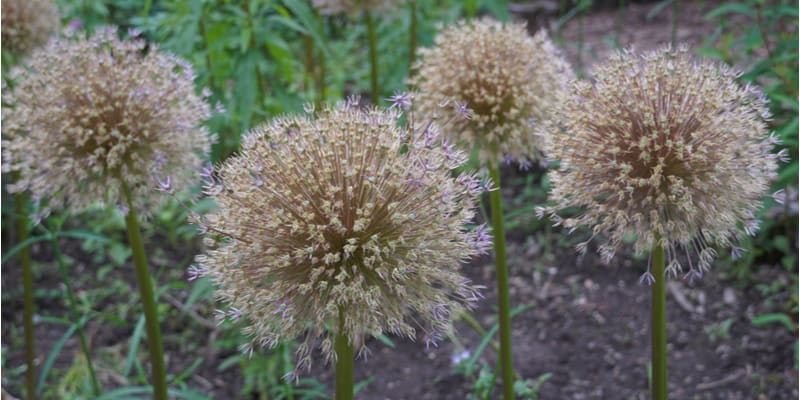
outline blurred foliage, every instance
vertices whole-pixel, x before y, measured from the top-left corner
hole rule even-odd
[[[155,4],[147,17],[131,17],[132,25],[144,32],[145,36],[163,48],[188,59],[195,67],[198,87],[210,89],[219,111],[209,122],[210,131],[218,133],[220,141],[213,151],[212,161],[218,162],[237,150],[242,134],[260,122],[276,115],[300,112],[305,104],[335,101],[349,95],[357,95],[368,91],[369,66],[366,60],[365,27],[359,20],[343,16],[324,16],[315,11],[306,0],[263,0],[241,1],[219,0],[165,0]],[[407,8],[380,17],[377,29],[380,79],[385,96],[404,87],[408,72],[408,31],[410,16]],[[446,1],[436,2],[429,0],[418,3],[418,42],[423,46],[433,43],[436,23],[452,21],[471,9],[482,9],[502,15],[504,10],[491,1],[475,2]]]

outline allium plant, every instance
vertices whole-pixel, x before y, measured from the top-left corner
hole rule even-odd
[[[422,115],[438,115],[455,121],[443,131],[449,139],[469,149],[477,148],[482,162],[488,166],[495,186],[500,187],[499,161],[504,160],[516,160],[522,165],[543,159],[540,137],[552,126],[559,126],[563,118],[560,107],[568,91],[568,82],[574,75],[544,31],[540,31],[533,37],[529,36],[525,24],[506,24],[487,19],[461,22],[445,29],[435,38],[435,47],[420,49],[416,74],[409,82],[419,90],[419,109]],[[504,399],[514,398],[510,318],[510,304],[501,194],[499,190],[490,195],[495,242],[502,373]],[[452,107],[442,109],[441,105],[452,100]]]
[[[57,38],[31,54],[27,68],[14,77],[16,86],[5,94],[3,114],[3,170],[18,173],[19,180],[9,187],[9,191],[27,191],[51,207],[77,212],[97,203],[114,204],[124,210],[145,314],[152,367],[154,395],[156,399],[166,399],[166,379],[155,299],[138,224],[137,213],[147,214],[164,198],[153,189],[157,180],[161,186],[187,186],[210,148],[210,136],[200,125],[210,114],[204,96],[195,94],[194,74],[190,65],[177,57],[162,53],[138,39],[123,41],[118,38],[114,28],[103,28],[90,38]]]
[[[0,29],[2,33],[2,50],[11,52],[14,56],[24,56],[28,54],[34,49],[44,44],[60,27],[60,19],[58,10],[55,3],[51,0],[5,0],[0,3],[1,13]]]
[[[421,114],[443,113],[446,118],[469,112],[470,119],[459,118],[442,133],[470,148],[477,147],[484,162],[497,162],[509,157],[521,162],[542,160],[541,141],[534,132],[547,132],[546,127],[561,120],[560,108],[568,92],[569,82],[573,75],[569,66],[543,29],[531,37],[524,24],[504,23],[488,19],[463,22],[444,28],[435,39],[434,47],[419,49],[416,76],[409,81],[419,92],[418,107]],[[455,100],[454,107],[443,109],[439,106],[448,99]]]
[[[664,310],[664,282],[667,276],[683,274],[686,279],[700,278],[717,254],[713,246],[730,247],[744,234],[754,234],[758,226],[756,214],[776,172],[777,161],[784,153],[770,153],[777,142],[768,133],[766,121],[770,118],[765,97],[756,87],[737,84],[738,73],[729,67],[694,61],[686,48],[672,49],[667,48],[639,55],[623,51],[596,69],[593,83],[576,81],[564,112],[571,117],[564,131],[549,135],[547,153],[561,164],[551,175],[553,208],[539,210],[548,213],[556,223],[570,229],[586,226],[592,230],[592,238],[603,238],[598,250],[607,263],[627,240],[633,241],[635,253],[651,252],[651,264],[642,279],[653,287],[653,398],[666,398],[666,344]],[[567,208],[582,210],[575,216],[563,218],[556,213]],[[588,241],[577,245],[580,252],[586,252]]]
[[[234,318],[244,317],[250,322],[244,331],[254,339],[247,351],[256,346],[272,347],[282,341],[300,339],[298,369],[310,364],[310,351],[317,346],[337,363],[337,399],[352,398],[352,349],[363,349],[366,337],[389,333],[414,339],[420,333],[428,344],[435,343],[450,326],[453,318],[480,298],[479,290],[459,273],[460,264],[485,251],[491,240],[482,229],[468,230],[464,226],[474,219],[476,199],[486,186],[475,175],[464,173],[455,178],[450,171],[466,162],[465,154],[441,143],[435,125],[398,126],[399,107],[385,111],[375,108],[361,109],[352,101],[319,111],[315,116],[286,116],[255,128],[245,137],[242,151],[208,174],[206,192],[220,207],[200,222],[210,249],[198,258],[192,274],[209,276],[218,284],[217,297],[231,307],[222,315]]]

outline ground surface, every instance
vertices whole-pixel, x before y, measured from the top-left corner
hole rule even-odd
[[[619,255],[611,266],[601,265],[592,253],[577,258],[566,237],[559,232],[546,233],[526,229],[533,221],[525,221],[509,235],[512,306],[531,306],[513,319],[514,362],[516,371],[524,378],[547,376],[539,393],[539,399],[644,399],[648,397],[647,365],[649,358],[649,289],[637,282],[646,261]],[[719,265],[706,278],[693,284],[678,280],[671,282],[668,297],[668,325],[670,390],[674,399],[797,399],[796,334],[775,324],[757,328],[750,322],[754,316],[779,311],[788,294],[769,292],[770,285],[787,281],[786,271],[768,263],[757,266],[748,284],[726,278],[727,266]],[[369,342],[370,358],[356,362],[356,381],[371,379],[358,397],[365,399],[470,399],[472,381],[456,371],[452,358],[454,354],[473,351],[481,338],[467,325],[460,321],[457,332],[461,347],[447,341],[428,349],[420,342],[397,340],[394,350],[376,340]],[[99,271],[77,240],[63,240],[62,245],[73,261],[71,268],[79,298],[101,298],[101,302],[82,304],[83,309],[114,315],[118,323],[95,319],[86,326],[104,387],[118,387],[132,384],[121,371],[139,313],[130,299],[137,292],[130,264]],[[202,358],[185,384],[219,399],[239,398],[243,380],[235,368],[219,371],[220,363],[237,352],[230,348],[222,350],[210,344],[225,335],[213,322],[214,303],[202,301],[181,309],[191,292],[189,284],[174,284],[163,294],[164,338],[170,372],[176,375]],[[67,317],[61,280],[48,246],[35,245],[34,256],[37,261],[37,312],[36,338],[41,364],[67,328],[42,317]],[[21,278],[15,261],[3,265],[2,294],[3,388],[13,395],[19,395],[23,359],[21,341]],[[670,39],[670,9],[666,9],[648,22],[646,15],[654,4],[633,4],[626,10],[619,43],[641,49],[662,46]],[[151,262],[161,283],[186,280],[185,272],[173,266],[185,265],[198,248],[196,243],[172,244],[161,236],[149,240]],[[584,51],[581,60],[586,68],[609,53],[617,14],[613,9],[588,14],[583,22]],[[679,41],[698,47],[715,26],[701,17],[715,2],[684,2],[677,34]],[[483,258],[465,267],[465,274],[487,287],[484,299],[474,316],[486,328],[493,323],[495,297],[493,259]],[[83,365],[75,338],[69,340],[54,364],[59,377]],[[563,34],[565,52],[572,62],[577,63],[578,19],[566,23]],[[506,169],[508,205],[519,195],[521,173]],[[332,377],[322,360],[318,360],[309,375],[332,387]],[[54,399],[69,384],[50,377],[45,383]],[[482,360],[493,365],[494,353],[487,349]],[[139,356],[145,361],[147,353],[140,347]]]

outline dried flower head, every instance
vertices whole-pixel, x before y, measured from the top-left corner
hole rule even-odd
[[[185,187],[190,183],[209,149],[211,137],[200,125],[209,115],[209,107],[203,96],[195,94],[193,69],[186,61],[162,52],[138,39],[121,41],[113,28],[100,29],[92,38],[58,38],[33,53],[29,61],[30,69],[21,72],[13,91],[6,93],[5,101],[13,106],[3,109],[4,153],[4,171],[19,171],[20,180],[9,188],[14,191],[30,190],[34,198],[47,199],[50,207],[66,207],[76,212],[98,202],[110,204],[125,204],[123,183],[131,189],[135,210],[144,214],[165,197],[153,190],[156,184],[164,191],[166,186]]]
[[[392,11],[397,8],[402,4],[402,0],[313,0],[313,5],[324,14],[337,14],[358,15],[364,13],[380,13]]]
[[[554,220],[568,228],[589,226],[594,234],[608,237],[599,250],[605,261],[609,261],[625,240],[633,240],[635,251],[641,254],[660,244],[666,251],[669,259],[668,272],[675,276],[688,261],[688,277],[698,277],[707,269],[716,254],[713,245],[729,246],[741,237],[741,227],[750,235],[758,227],[754,214],[761,206],[761,200],[776,172],[778,154],[770,154],[775,142],[769,137],[765,121],[770,117],[765,98],[757,88],[737,84],[738,73],[725,66],[694,62],[686,48],[673,50],[666,48],[639,56],[623,51],[595,70],[595,83],[576,82],[565,110],[570,118],[564,133],[555,133],[549,137],[547,151],[552,158],[560,160],[560,167],[552,172],[552,199],[557,205],[548,210]],[[570,207],[583,208],[577,216],[561,219],[555,212]],[[588,241],[577,246],[584,252]]]
[[[2,33],[2,47],[4,51],[9,51],[16,56],[25,56],[35,48],[44,44],[50,36],[54,34],[60,27],[60,19],[57,7],[53,1],[49,0],[5,0],[0,3],[1,15],[0,29]]]
[[[567,63],[543,30],[532,37],[528,35],[525,24],[505,24],[487,19],[461,23],[445,28],[436,38],[434,47],[420,49],[416,75],[409,82],[419,90],[418,105],[422,115],[444,114],[443,118],[467,116],[456,120],[444,134],[469,147],[479,146],[482,161],[498,162],[509,157],[521,162],[541,160],[540,141],[534,133],[547,131],[544,127],[560,121],[559,110],[568,90],[568,83],[573,75]],[[453,105],[442,114],[440,104],[453,101]]]
[[[278,118],[253,130],[246,136],[241,153],[227,160],[209,178],[206,191],[219,205],[218,211],[202,222],[210,246],[219,246],[196,258],[201,267],[193,269],[211,276],[218,286],[218,297],[251,322],[246,331],[259,346],[274,346],[280,341],[303,337],[298,353],[301,365],[309,365],[309,350],[320,341],[324,354],[331,356],[332,335],[325,332],[325,326],[340,327],[355,346],[364,343],[364,336],[386,332],[414,338],[420,328],[428,341],[435,341],[464,307],[471,307],[479,296],[476,287],[458,273],[460,264],[492,245],[484,230],[467,231],[463,225],[473,220],[476,198],[483,190],[476,176],[464,173],[455,179],[449,171],[465,162],[465,155],[451,147],[442,147],[431,124],[419,129],[398,126],[398,112],[364,109],[351,102],[317,112],[316,119],[300,116]]]

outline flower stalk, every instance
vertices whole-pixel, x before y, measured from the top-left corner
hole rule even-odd
[[[34,311],[33,280],[33,276],[30,249],[28,245],[20,250],[20,262],[22,270],[23,280],[23,301],[24,315],[23,319],[25,343],[26,369],[26,395],[28,400],[32,400],[36,398],[35,391],[36,385],[35,362],[35,349],[33,315]],[[29,229],[28,218],[25,212],[25,195],[20,193],[15,196],[15,214],[17,218],[17,226],[18,242],[22,243],[28,240],[29,234]]]
[[[339,324],[334,341],[334,349],[336,354],[335,377],[335,400],[353,400],[354,396],[354,350],[345,330],[344,317],[344,309],[340,306],[339,313]]]
[[[377,38],[374,19],[371,13],[366,12],[364,16],[366,22],[368,33],[368,40],[370,64],[370,77],[371,99],[373,104],[377,104],[380,98],[380,93],[378,81],[377,52]]]
[[[139,286],[142,304],[144,310],[148,344],[151,359],[153,394],[155,400],[167,400],[167,389],[166,374],[161,336],[153,286],[147,263],[145,251],[131,192],[126,183],[121,183],[128,205],[128,211],[125,217],[126,226],[134,262],[136,275]]]
[[[489,193],[494,237],[494,249],[495,253],[498,295],[498,313],[500,344],[500,358],[503,386],[503,398],[509,400],[514,398],[514,373],[512,360],[510,302],[505,234],[503,218],[501,184],[499,170],[496,162],[488,163],[490,175],[495,189]]]
[[[409,3],[410,23],[409,30],[409,76],[413,69],[415,60],[417,44],[417,11],[416,0],[410,0]]]
[[[653,400],[666,400],[668,392],[667,383],[667,351],[666,328],[666,298],[665,283],[666,279],[665,268],[665,256],[663,247],[659,245],[652,250],[652,273],[655,279],[651,286],[651,342],[652,386],[651,391]]]

